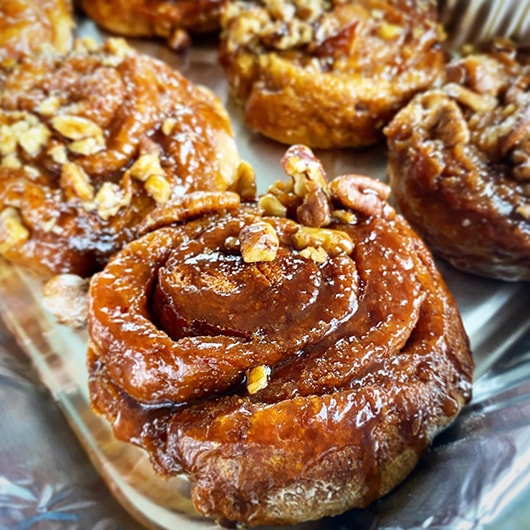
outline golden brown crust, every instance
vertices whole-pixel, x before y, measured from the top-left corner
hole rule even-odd
[[[440,45],[443,40],[443,33],[438,23],[435,3],[429,0],[405,1],[359,0],[340,1],[308,0],[280,0],[276,1],[230,1],[223,14],[220,56],[234,98],[245,105],[245,120],[248,126],[271,138],[287,144],[301,143],[313,147],[327,148],[371,145],[383,139],[381,130],[399,108],[415,93],[428,87],[443,68],[444,58]]]
[[[383,183],[359,175],[345,175],[328,185],[320,164],[306,147],[292,146],[282,163],[292,182],[275,184],[259,203],[240,205],[231,193],[211,193],[201,216],[189,218],[174,209],[176,223],[158,228],[125,247],[92,281],[89,294],[90,390],[93,407],[109,419],[117,437],[147,449],[157,470],[164,474],[187,473],[192,483],[192,497],[199,512],[220,521],[250,525],[288,524],[322,517],[369,504],[405,478],[433,437],[453,419],[470,396],[473,363],[457,306],[442,280],[426,247],[386,202],[389,190]],[[328,218],[307,215],[322,192],[330,210]],[[283,217],[266,214],[284,205]],[[318,220],[311,227],[299,221],[309,218]]]
[[[109,40],[101,49],[89,41],[78,42],[76,49],[65,57],[50,54],[24,61],[0,74],[0,180],[0,254],[42,276],[65,273],[87,276],[100,269],[111,255],[137,235],[137,225],[158,206],[194,190],[224,190],[234,182],[239,161],[228,116],[217,97],[207,89],[195,85],[161,62],[135,52],[121,40]]]
[[[103,28],[116,34],[131,37],[162,37],[167,39],[170,47],[179,48],[188,44],[186,31],[203,33],[218,30],[220,22],[220,11],[223,0],[79,0],[86,14]]]
[[[32,0],[0,0],[0,64],[10,61],[17,60],[25,56],[52,48],[60,52],[66,52],[70,49],[72,42],[72,31],[74,24],[71,11],[71,5],[69,0],[42,0],[37,2]]]
[[[404,214],[433,250],[458,268],[478,274],[509,280],[530,280],[530,61],[517,53],[512,43],[498,42],[490,53],[477,53],[455,60],[448,65],[447,83],[440,89],[432,90],[418,96],[398,114],[386,130],[389,150],[388,172],[396,201]]]

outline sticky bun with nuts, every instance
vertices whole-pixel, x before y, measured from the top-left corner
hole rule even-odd
[[[441,46],[445,36],[438,20],[436,3],[429,0],[399,1],[369,0],[237,0],[228,2],[223,12],[220,57],[233,97],[244,105],[244,120],[249,127],[277,141],[288,144],[300,143],[316,148],[355,147],[371,145],[383,140],[382,128],[413,94],[428,87],[443,69],[444,55]]]
[[[102,268],[110,256],[137,235],[137,226],[153,209],[187,192],[199,190],[224,190],[234,183],[239,160],[229,118],[219,99],[207,89],[191,83],[164,63],[134,51],[119,39],[110,39],[101,47],[89,40],[79,41],[68,55],[46,54],[20,62],[0,73],[0,255],[44,278],[57,274],[70,273],[85,277]]]
[[[0,0],[0,65],[12,63],[23,57],[51,49],[64,53],[70,49],[72,42],[72,32],[74,24],[70,0],[41,0],[37,2],[33,0]]]
[[[321,163],[306,146],[294,145],[286,153],[281,162],[290,182],[279,181],[255,202],[241,202],[239,195],[231,192],[195,192],[182,198],[182,204],[152,217],[141,226],[145,234],[125,247],[91,280],[88,301],[90,396],[94,409],[110,420],[117,438],[137,444],[148,452],[156,470],[167,477],[183,473],[190,477],[192,498],[198,512],[227,525],[283,525],[322,517],[365,506],[389,491],[409,474],[434,436],[450,423],[470,397],[473,364],[459,312],[425,245],[387,202],[389,188],[384,183],[361,175],[345,175],[328,182]]]
[[[441,88],[430,90],[418,96],[400,112],[385,130],[389,150],[388,171],[393,194],[402,213],[433,250],[456,267],[465,271],[504,280],[530,280],[530,54],[516,48],[512,42],[498,41],[487,51],[476,51],[457,58],[448,64],[446,81]]]
[[[189,33],[205,33],[218,30],[220,25],[220,13],[223,0],[78,0],[86,14],[100,26],[106,30],[116,34],[128,37],[161,37],[166,39],[169,46],[177,50],[185,49],[190,43]]]

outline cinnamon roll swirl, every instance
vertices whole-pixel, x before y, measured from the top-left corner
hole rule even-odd
[[[370,503],[404,479],[435,435],[449,424],[470,397],[473,364],[458,309],[424,244],[386,202],[389,190],[385,184],[360,175],[345,175],[328,183],[322,166],[307,147],[292,146],[282,161],[291,182],[278,182],[257,203],[240,203],[239,196],[229,192],[199,192],[183,197],[183,205],[142,225],[147,233],[124,248],[91,281],[88,299],[90,395],[94,408],[111,422],[117,438],[137,444],[148,451],[156,469],[164,475],[188,474],[194,503],[199,512],[224,524],[288,524],[334,514]]]
[[[71,5],[69,0],[42,0],[38,2],[31,0],[0,0],[0,65],[18,60],[24,56],[44,51],[51,48],[64,53],[70,49],[72,42],[72,31],[74,24],[71,11]]]
[[[189,33],[202,33],[211,32],[219,29],[220,21],[220,12],[223,0],[80,0],[80,4],[87,15],[103,28],[116,34],[129,37],[161,37],[167,39],[168,44],[171,48],[180,49],[189,45]]]
[[[235,0],[228,2],[223,14],[220,57],[234,98],[244,105],[244,118],[249,127],[275,140],[288,144],[300,143],[317,148],[368,146],[383,140],[382,128],[413,94],[428,87],[443,69],[444,55],[440,45],[445,38],[437,17],[436,3],[429,0],[401,0],[395,1],[373,0],[278,0]]]
[[[434,251],[459,269],[504,280],[530,280],[530,54],[516,48],[513,43],[499,41],[487,52],[475,52],[452,61],[447,68],[447,82],[439,89],[428,91],[418,96],[398,114],[385,131],[389,147],[388,171],[395,198],[402,212]]]
[[[48,54],[23,61],[0,74],[0,255],[44,277],[66,272],[85,277],[102,268],[108,257],[137,235],[137,224],[156,207],[187,192],[197,190],[224,190],[234,182],[239,161],[228,116],[217,97],[205,88],[194,85],[164,63],[133,51],[122,40],[109,40],[101,48],[88,41],[79,41],[73,51],[65,56]]]

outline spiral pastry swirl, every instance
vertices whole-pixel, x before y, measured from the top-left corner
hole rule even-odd
[[[137,235],[137,224],[155,208],[189,191],[205,189],[222,191],[235,182],[239,160],[228,115],[217,98],[208,89],[194,85],[164,63],[134,51],[121,40],[112,39],[100,47],[89,41],[78,41],[75,49],[65,56],[49,54],[27,59],[0,73],[0,254],[44,277],[64,272],[87,276],[102,268],[108,257]]]
[[[477,274],[505,280],[530,280],[530,55],[509,42],[499,40],[487,51],[478,51],[452,61],[447,67],[446,83],[439,89],[430,90],[418,96],[400,112],[385,130],[388,144],[388,172],[395,199],[401,211],[434,252],[446,259],[457,268]]]
[[[44,0],[37,2],[30,0],[0,0],[0,65],[8,65],[21,58],[52,49],[62,53],[68,52],[72,44],[72,31],[74,24],[69,0]]]
[[[110,420],[117,437],[146,448],[156,469],[167,476],[185,472],[191,479],[193,500],[198,511],[223,523],[262,524],[287,524],[321,517],[368,504],[391,489],[409,473],[434,436],[453,419],[470,396],[473,364],[458,309],[435,267],[430,253],[401,217],[386,203],[387,185],[360,175],[342,175],[328,184],[322,166],[307,147],[292,146],[282,160],[291,182],[277,182],[257,203],[240,204],[238,195],[228,192],[200,192],[184,197],[182,207],[172,207],[171,217],[163,215],[142,225],[147,234],[123,248],[91,282],[88,300],[90,394],[94,408]]]
[[[245,122],[251,128],[271,138],[289,145],[299,143],[315,148],[354,147],[371,145],[383,140],[382,128],[391,118],[416,92],[426,89],[443,70],[444,55],[441,46],[445,36],[439,23],[435,3],[428,0],[409,1],[359,0],[277,0],[230,0],[223,12],[220,57],[233,97],[243,105]]]

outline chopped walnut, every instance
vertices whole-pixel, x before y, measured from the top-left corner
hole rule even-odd
[[[247,376],[247,390],[250,395],[254,394],[263,389],[267,387],[268,383],[268,379],[271,371],[270,367],[264,365],[260,365],[249,369]]]
[[[368,216],[375,215],[382,215],[385,211],[386,201],[390,194],[390,189],[388,185],[378,180],[366,176],[350,174],[338,177],[330,183],[329,189],[333,200],[354,211]]]
[[[129,205],[131,200],[132,194],[129,188],[124,189],[116,183],[108,182],[104,182],[98,191],[94,199],[99,217],[105,220],[117,214],[120,209]]]
[[[160,204],[166,203],[169,199],[171,195],[171,186],[164,176],[156,175],[152,175],[144,182],[144,188],[155,201]]]
[[[24,225],[19,213],[15,208],[7,207],[0,214],[0,254],[4,254],[12,249],[25,243],[30,238],[29,230]]]
[[[315,247],[309,246],[304,248],[300,251],[300,255],[307,259],[311,259],[317,263],[323,263],[327,260],[328,256],[326,250],[322,247]]]
[[[57,115],[51,121],[52,127],[65,137],[71,140],[79,140],[91,137],[99,137],[103,138],[103,132],[99,125],[94,122],[93,121],[83,117],[74,115]]]
[[[86,325],[87,313],[87,296],[89,280],[73,274],[63,274],[52,277],[43,287],[43,305],[56,319],[59,324],[63,324],[75,328],[81,328]]]
[[[140,155],[139,157],[129,169],[129,171],[132,177],[143,182],[147,181],[149,177],[154,176],[165,177],[165,172],[161,165],[158,151],[154,152],[148,152]]]
[[[37,108],[37,112],[43,116],[49,117],[54,115],[60,109],[61,105],[61,99],[56,96],[50,96],[42,101]]]
[[[279,246],[279,238],[273,226],[263,221],[259,221],[250,225],[244,226],[239,235],[240,247],[241,254],[244,262],[249,263],[268,261],[273,261],[276,257]]]
[[[319,159],[317,159],[313,153],[308,147],[300,145],[294,145],[287,150],[281,161],[282,167],[286,174],[292,178],[294,183],[294,193],[299,197],[303,198],[308,193],[319,187],[324,188],[327,186],[327,177],[323,166]]]
[[[241,161],[236,170],[236,175],[233,187],[238,194],[245,200],[251,200],[255,199],[257,190],[256,179],[254,168],[248,163],[244,161]]]
[[[331,206],[329,198],[323,188],[319,187],[307,193],[302,204],[297,209],[297,218],[300,223],[307,226],[318,227],[322,227],[328,225],[331,220]]]
[[[85,171],[81,167],[74,163],[70,162],[66,162],[63,166],[60,179],[60,186],[66,191],[67,195],[73,195],[84,201],[90,201],[94,196],[94,190],[89,177]]]
[[[264,215],[280,217],[286,217],[287,213],[287,209],[285,205],[274,195],[270,194],[266,194],[259,198],[258,205],[259,209],[263,212]]]
[[[345,231],[323,228],[319,228],[300,226],[298,230],[293,236],[293,242],[297,250],[302,250],[308,247],[323,248],[329,256],[336,256],[342,254],[350,254],[353,250],[353,242],[350,236]]]
[[[69,150],[77,154],[86,155],[91,155],[101,151],[105,148],[105,144],[104,140],[102,136],[98,136],[96,137],[90,137],[79,140],[74,141],[69,144],[68,147]]]

